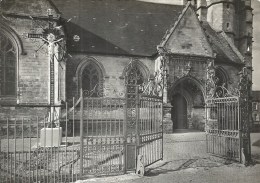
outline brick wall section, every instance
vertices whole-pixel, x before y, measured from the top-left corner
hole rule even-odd
[[[15,106],[17,107],[0,107],[0,126],[5,125],[6,119],[12,120],[17,119],[21,120],[22,119],[33,119],[31,118],[35,119],[36,117],[40,117],[38,118],[42,119],[47,116],[46,115],[48,111],[49,110],[45,107],[21,107]]]
[[[46,44],[35,56],[35,50],[40,47],[44,43],[39,39],[32,39],[24,38],[23,33],[30,33],[32,28],[32,20],[28,19],[12,18],[8,18],[10,28],[14,30],[21,40],[25,51],[26,55],[18,54],[17,75],[18,75],[17,80],[18,85],[17,92],[17,100],[21,103],[48,103],[48,95],[46,95],[48,92],[47,88],[48,84],[47,85],[49,75],[48,66],[48,60],[47,55],[42,52],[47,51]],[[47,25],[47,21],[42,21],[39,23],[43,26]]]
[[[17,77],[17,94],[16,98],[17,100],[16,104],[12,103],[10,107],[5,103],[4,107],[0,107],[0,119],[8,118],[18,118],[22,116],[30,116],[34,117],[38,115],[42,117],[46,114],[48,107],[33,107],[35,105],[39,105],[43,106],[48,104],[49,78],[49,62],[47,52],[47,45],[44,45],[36,54],[35,52],[44,42],[40,39],[33,39],[25,38],[23,34],[26,33],[39,33],[40,27],[35,27],[35,21],[25,18],[19,18],[7,17],[9,24],[10,28],[14,30],[19,37],[23,45],[24,50],[26,55],[18,54]],[[44,27],[48,27],[48,22],[44,20],[37,20],[37,24],[38,24]],[[28,105],[33,106],[31,107],[19,107],[19,105]]]

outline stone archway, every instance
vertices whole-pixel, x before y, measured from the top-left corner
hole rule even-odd
[[[172,107],[171,113],[171,117],[173,124],[173,130],[176,129],[195,129],[204,130],[205,120],[205,109],[204,94],[202,85],[200,85],[199,81],[196,80],[190,77],[186,77],[180,79],[176,81],[170,91],[170,100]]]

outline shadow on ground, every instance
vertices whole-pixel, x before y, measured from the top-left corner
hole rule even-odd
[[[238,164],[230,160],[218,158],[216,157],[211,157],[207,158],[201,158],[193,159],[168,161],[169,162],[164,162],[161,164],[155,167],[150,168],[146,171],[145,176],[151,177],[153,176],[157,176],[161,174],[166,174],[166,173],[178,171],[190,168],[204,168],[206,169],[215,167],[219,167],[227,165],[230,165],[234,163],[234,165],[238,165]],[[173,167],[176,165],[178,165],[177,167]]]

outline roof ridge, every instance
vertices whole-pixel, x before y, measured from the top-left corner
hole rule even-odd
[[[185,8],[181,11],[183,12],[179,15],[178,19],[170,29],[170,31],[167,29],[165,34],[162,39],[161,43],[158,45],[161,47],[165,46],[166,43],[169,38],[173,33],[179,23],[183,17],[186,11],[187,11],[191,4],[190,0],[185,6]]]
[[[221,31],[220,33],[225,39],[228,43],[231,48],[241,61],[243,64],[244,62],[244,58],[240,52],[234,44],[227,35],[224,31]]]
[[[209,34],[209,38],[208,38],[212,43],[212,44],[216,44],[215,47],[216,46],[218,50],[222,52],[222,54],[224,54],[226,58],[233,62],[241,64],[245,63],[244,62],[244,58],[237,48],[224,31],[218,31],[213,28],[208,22],[205,22],[202,24],[205,29],[205,33]],[[231,51],[233,56],[232,56],[226,52],[227,50],[225,49],[229,49]],[[222,44],[223,40],[225,43],[224,48]],[[221,44],[222,46],[218,45],[216,43]],[[218,39],[215,39],[216,38]]]

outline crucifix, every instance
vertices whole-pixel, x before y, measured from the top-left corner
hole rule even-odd
[[[49,62],[49,69],[50,73],[49,78],[49,100],[50,110],[48,119],[49,125],[49,127],[55,127],[59,126],[60,107],[56,107],[59,103],[58,87],[58,72],[59,62],[63,60],[65,54],[65,50],[60,43],[63,41],[63,37],[59,33],[60,28],[61,30],[61,26],[55,27],[53,25],[53,19],[52,10],[48,8],[48,28],[45,29],[42,27],[44,33],[40,34],[32,33],[27,34],[28,39],[29,38],[40,39],[44,42],[36,51],[35,49],[36,54],[46,43],[48,45],[48,49],[47,53]],[[59,48],[60,48],[62,52],[59,52]],[[32,16],[31,19],[33,19]]]

